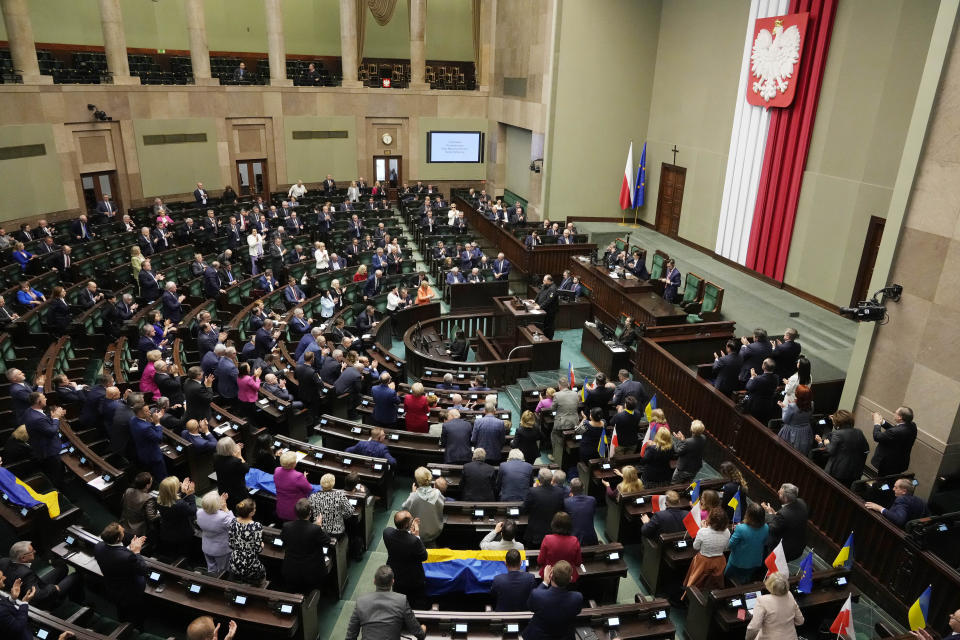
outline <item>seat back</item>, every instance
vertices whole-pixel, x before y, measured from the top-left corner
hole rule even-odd
[[[724,289],[709,281],[705,281],[703,284],[702,308],[701,313],[719,313],[721,309]]]
[[[692,302],[700,300],[703,296],[704,284],[704,279],[692,272],[688,272],[686,275],[684,292],[682,302]]]
[[[668,258],[667,254],[666,254],[658,250],[653,254],[650,272],[652,280],[664,277],[665,265]]]

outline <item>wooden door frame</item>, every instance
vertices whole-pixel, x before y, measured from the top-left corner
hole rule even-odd
[[[248,195],[255,198],[258,195],[264,198],[265,203],[269,201],[270,193],[269,158],[250,158],[248,159],[235,159],[235,175],[237,179],[237,187],[236,191],[239,197],[243,197],[239,167],[239,163],[254,163],[259,162],[263,164],[264,193],[256,194],[251,191]],[[251,169],[250,180],[252,186],[254,183],[253,174]]]
[[[869,287],[877,255],[874,247],[879,247],[879,241],[882,237],[886,220],[877,216],[871,216],[868,222],[867,231],[854,285],[851,296],[850,306],[856,306],[858,302],[868,299],[870,295]],[[871,277],[867,277],[869,272]]]
[[[94,209],[102,200],[103,195],[98,177],[105,174],[108,176],[110,184],[110,192],[111,200],[117,212],[122,214],[122,199],[118,197],[119,189],[119,184],[118,173],[116,169],[109,169],[111,170],[84,172],[79,174],[80,182],[80,193],[84,194],[83,183],[83,177],[93,177],[94,182],[95,200]]]
[[[397,188],[401,188],[403,181],[402,155],[395,155],[391,153],[390,155],[382,154],[374,154],[371,159],[372,165],[372,180],[376,181],[376,161],[381,158],[387,160],[386,184],[383,186],[387,189],[390,189],[389,182],[389,159],[396,159],[398,163],[398,173]]]
[[[666,232],[660,230],[662,221],[661,212],[661,204],[663,192],[662,186],[663,186],[664,175],[669,171],[675,171],[679,173],[683,176],[685,191],[685,175],[688,168],[673,164],[662,162],[658,186],[658,196],[655,221],[654,226],[657,231],[669,237],[679,237],[679,223],[678,221],[676,233],[670,233],[669,227]]]

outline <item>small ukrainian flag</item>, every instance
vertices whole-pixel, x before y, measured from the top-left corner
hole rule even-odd
[[[740,507],[740,490],[738,490],[728,503],[728,506],[732,508],[734,512],[732,520],[734,524],[741,522],[742,518],[742,513]]]
[[[908,614],[908,619],[911,631],[921,629],[927,627],[927,620],[932,586],[928,586],[927,588],[913,604],[910,608]]]
[[[834,567],[842,567],[848,569],[852,567],[854,559],[854,539],[853,532],[851,532],[843,547],[841,548],[832,565]]]
[[[655,393],[650,400],[645,408],[645,416],[648,423],[652,422],[652,410],[657,408],[657,399]]]

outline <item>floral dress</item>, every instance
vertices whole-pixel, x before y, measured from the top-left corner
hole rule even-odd
[[[261,582],[265,576],[265,570],[259,556],[262,546],[262,524],[258,522],[243,523],[235,519],[232,524],[229,539],[231,554],[229,565],[229,569],[234,580],[255,583]]]

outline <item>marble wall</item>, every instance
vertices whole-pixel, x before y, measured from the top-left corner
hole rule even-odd
[[[944,69],[888,282],[903,284],[904,292],[900,303],[888,302],[889,323],[876,328],[856,404],[857,424],[867,431],[872,423],[871,415],[875,410],[888,417],[902,404],[913,408],[920,435],[912,453],[910,469],[917,473],[919,495],[927,496],[936,476],[960,473],[960,341],[956,337],[956,327],[960,325],[960,292],[957,276],[960,271],[960,151],[956,144],[956,133],[960,128],[960,113],[955,106],[960,102],[960,50],[954,37]]]

